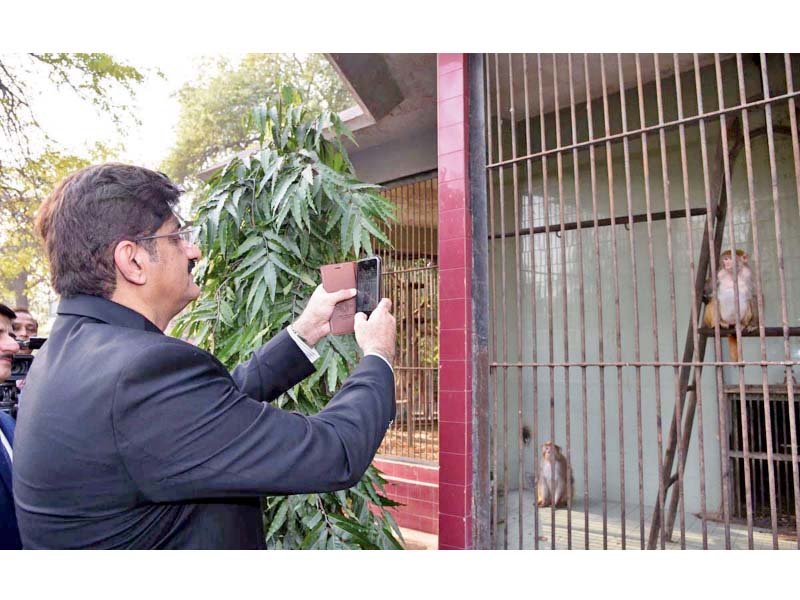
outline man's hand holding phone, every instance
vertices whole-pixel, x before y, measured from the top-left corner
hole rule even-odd
[[[340,302],[354,298],[357,294],[357,289],[345,289],[332,292],[326,292],[322,285],[319,285],[310,298],[304,311],[292,325],[295,330],[311,348],[321,339],[331,332],[330,320],[336,305]]]
[[[391,313],[391,300],[383,298],[368,319],[364,313],[360,312],[355,315],[355,339],[364,354],[377,353],[392,364],[395,356],[396,330],[396,319]]]

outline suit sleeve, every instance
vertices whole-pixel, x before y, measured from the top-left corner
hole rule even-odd
[[[270,402],[314,372],[313,365],[285,329],[264,345],[255,351],[253,357],[248,361],[236,367],[231,374],[234,381],[241,391],[255,399]]]
[[[323,411],[311,417],[280,410],[243,392],[220,364],[191,346],[171,346],[160,352],[150,349],[135,356],[118,380],[112,411],[116,441],[130,475],[146,498],[155,502],[183,501],[192,499],[331,491],[351,487],[359,480],[371,462],[395,413],[394,384],[391,369],[377,357],[365,357]],[[280,388],[264,382],[269,390]]]

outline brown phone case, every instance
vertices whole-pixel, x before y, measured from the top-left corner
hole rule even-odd
[[[329,293],[345,289],[356,289],[356,262],[346,262],[344,263],[325,265],[320,268],[323,288]],[[337,335],[345,334],[354,332],[354,319],[356,311],[356,298],[339,302],[335,307],[330,321],[332,334]]]

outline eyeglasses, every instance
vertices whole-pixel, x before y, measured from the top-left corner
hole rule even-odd
[[[137,242],[146,240],[170,237],[179,237],[184,242],[193,245],[197,245],[199,234],[199,227],[195,226],[188,226],[174,232],[140,237],[133,239]]]

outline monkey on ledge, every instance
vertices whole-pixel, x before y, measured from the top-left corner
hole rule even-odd
[[[721,267],[717,274],[717,285],[715,290],[710,290],[711,284],[707,281],[706,290],[711,296],[706,305],[704,316],[704,324],[708,327],[714,327],[718,321],[720,328],[734,328],[737,322],[736,299],[736,292],[738,287],[738,304],[740,319],[738,319],[743,331],[751,332],[759,326],[759,319],[752,271],[749,265],[749,256],[744,250],[736,249],[736,288],[734,284],[734,265],[731,251],[727,250],[721,254]],[[731,362],[736,362],[740,360],[740,354],[738,344],[735,335],[729,335],[728,341]]]

